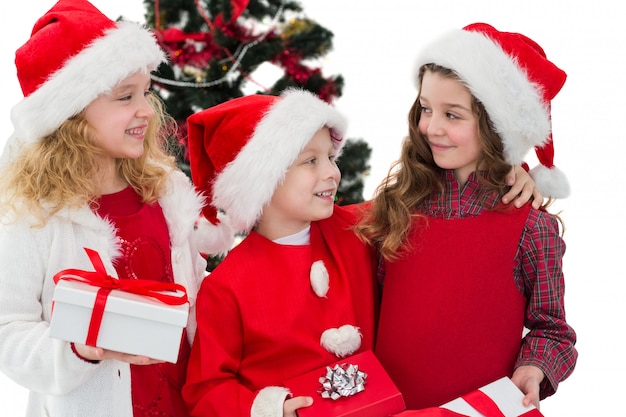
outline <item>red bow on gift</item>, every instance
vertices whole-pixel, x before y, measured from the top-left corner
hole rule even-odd
[[[93,272],[74,269],[64,269],[53,276],[55,284],[62,280],[82,282],[99,288],[96,297],[86,340],[86,345],[95,346],[99,332],[108,296],[113,289],[153,298],[167,305],[181,305],[187,303],[188,299],[185,287],[176,283],[166,283],[148,280],[121,280],[108,275],[98,252],[88,248],[84,248],[95,270]],[[163,293],[172,291],[176,294]]]

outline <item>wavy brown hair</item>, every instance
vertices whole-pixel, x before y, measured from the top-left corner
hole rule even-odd
[[[426,139],[419,131],[418,126],[422,109],[420,103],[421,88],[411,108],[408,116],[409,134],[403,141],[399,160],[393,163],[387,176],[377,188],[372,202],[365,210],[362,218],[356,228],[357,235],[364,241],[376,246],[385,259],[392,260],[402,255],[402,248],[408,248],[406,240],[414,217],[424,215],[416,211],[417,207],[431,196],[437,190],[444,191],[441,176],[443,170],[436,165]],[[478,134],[482,147],[482,152],[477,165],[484,174],[479,176],[479,180],[483,186],[484,196],[494,191],[503,196],[509,188],[504,181],[512,166],[504,160],[502,140],[495,131],[483,105],[472,94],[472,111],[478,121]],[[456,73],[450,69],[433,64],[428,64],[421,67],[418,75],[420,84],[426,71],[438,74],[444,77],[462,82]]]
[[[15,220],[18,213],[34,215],[41,227],[52,216],[65,207],[78,208],[92,202],[99,196],[94,179],[98,176],[96,160],[102,155],[102,150],[93,144],[95,133],[85,119],[82,112],[64,122],[57,130],[35,143],[22,146],[16,156],[0,173],[0,186],[3,194],[0,212],[5,222],[7,213],[12,213],[11,220]],[[147,99],[155,114],[149,121],[144,141],[144,153],[137,159],[117,159],[117,168],[120,174],[141,196],[143,201],[147,203],[155,201],[164,194],[169,171],[175,168],[174,158],[169,155],[166,148],[167,140],[174,132],[176,127],[174,120],[166,113],[162,102],[154,93],[149,93]]]

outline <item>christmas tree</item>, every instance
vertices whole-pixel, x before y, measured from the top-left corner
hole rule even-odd
[[[168,112],[178,123],[178,136],[170,139],[169,147],[181,169],[190,175],[186,146],[187,140],[186,118],[195,112],[235,98],[252,93],[278,95],[287,87],[298,87],[311,91],[329,103],[341,96],[343,84],[342,76],[326,77],[315,63],[332,49],[332,32],[305,16],[299,2],[283,0],[145,0],[147,24],[152,27],[161,46],[168,53],[170,62],[159,67],[153,79],[153,88],[164,102]],[[361,139],[347,139],[342,156],[337,161],[343,176],[337,194],[337,204],[349,204],[363,201],[363,178],[369,169],[368,162],[372,149]],[[208,270],[212,270],[221,260],[217,256],[208,260]],[[273,75],[270,82],[262,80],[267,74]]]
[[[178,122],[178,137],[171,139],[170,147],[180,167],[189,174],[189,168],[186,150],[186,118],[198,110],[210,107],[230,99],[253,93],[278,95],[287,87],[299,87],[311,91],[329,103],[341,96],[343,84],[342,76],[326,77],[315,63],[332,49],[332,32],[305,16],[299,2],[282,0],[143,0],[147,10],[146,21],[153,29],[162,47],[169,55],[170,63],[161,65],[153,79],[154,90],[162,97],[168,111]],[[369,169],[368,162],[371,150],[363,139],[348,139],[339,164],[343,178],[338,191],[338,204],[348,204],[363,201],[363,177]],[[274,74],[271,85],[263,85],[258,74]]]

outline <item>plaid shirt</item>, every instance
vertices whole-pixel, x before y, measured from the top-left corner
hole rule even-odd
[[[513,275],[518,289],[525,295],[527,302],[524,322],[527,331],[523,339],[516,366],[531,365],[539,367],[546,376],[541,385],[541,397],[544,398],[555,393],[559,382],[568,377],[574,369],[577,358],[577,352],[575,348],[576,335],[573,329],[565,322],[564,295],[564,279],[562,269],[562,260],[565,250],[565,244],[560,236],[558,219],[542,210],[532,209],[524,227],[515,258]],[[442,177],[446,191],[441,195],[437,192],[427,201],[419,207],[419,211],[431,217],[453,219],[480,215],[484,209],[498,204],[501,197],[494,193],[484,194],[476,177],[476,173],[471,174],[464,186],[460,188],[452,171],[447,170]],[[384,277],[384,263],[380,261],[379,278],[382,284]]]

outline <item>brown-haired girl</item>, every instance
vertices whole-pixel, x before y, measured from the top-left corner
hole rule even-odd
[[[511,210],[500,203],[508,188],[504,178],[513,165],[521,164],[526,153],[535,146],[541,166],[530,171],[543,195],[563,198],[569,190],[563,174],[554,167],[549,104],[565,82],[565,73],[549,61],[538,44],[521,34],[501,32],[486,24],[475,24],[449,34],[427,46],[418,59],[419,94],[409,114],[409,135],[404,141],[400,160],[382,183],[358,231],[365,239],[379,247],[383,259],[384,285],[375,352],[404,395],[409,410],[437,406],[508,375],[525,394],[524,403],[539,405],[539,400],[554,393],[559,383],[571,373],[576,362],[575,333],[565,320],[562,259],[566,247],[560,235],[558,219],[545,210],[528,206]]]

